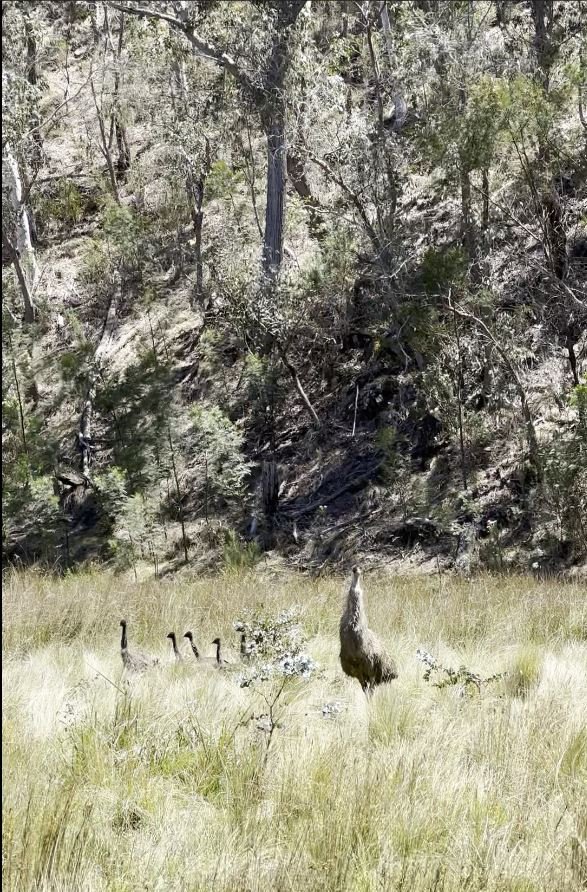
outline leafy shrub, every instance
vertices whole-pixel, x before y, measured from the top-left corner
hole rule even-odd
[[[461,247],[450,247],[442,250],[434,248],[429,248],[424,255],[421,266],[421,280],[424,287],[429,293],[442,293],[449,285],[457,283],[464,279],[467,267],[465,253]]]
[[[243,180],[243,175],[239,172],[234,171],[224,160],[218,159],[212,163],[208,177],[206,181],[206,195],[208,200],[228,198]]]
[[[305,637],[300,621],[301,609],[295,606],[282,612],[275,617],[255,616],[247,620],[240,620],[234,624],[235,631],[244,633],[249,657],[254,664],[238,678],[241,687],[249,687],[257,683],[278,679],[309,678],[318,667],[311,657],[303,652]]]
[[[251,569],[257,564],[261,557],[262,553],[259,545],[255,542],[242,542],[234,531],[227,531],[224,544],[223,557],[225,571],[237,573]]]
[[[555,525],[555,532],[560,548],[568,542],[575,557],[580,558],[587,554],[587,525],[585,519],[587,515],[587,445],[583,438],[583,418],[579,416],[576,430],[573,435],[558,434],[543,449],[543,469],[544,477],[542,491],[545,506]],[[584,388],[575,388],[574,398],[579,401],[584,398],[581,392]]]
[[[86,200],[75,183],[69,180],[60,180],[55,197],[44,199],[39,210],[42,221],[49,222],[53,220],[60,224],[74,225],[82,221],[86,207]]]
[[[251,464],[245,460],[243,451],[244,433],[216,406],[209,408],[197,408],[192,412],[193,424],[193,440],[197,457],[193,465],[199,473],[206,517],[209,511],[215,504],[240,498],[246,479],[250,472]]]
[[[83,280],[92,284],[101,284],[103,280],[109,280],[117,270],[122,270],[127,274],[139,275],[141,271],[141,263],[144,258],[145,225],[141,217],[130,208],[120,206],[108,196],[104,201],[98,235],[90,240],[84,256],[82,276]]]
[[[5,539],[20,546],[27,556],[38,559],[54,561],[65,527],[65,519],[54,490],[54,482],[52,477],[47,475],[29,477],[25,485],[3,494],[3,535]]]
[[[433,686],[441,689],[447,687],[458,686],[460,695],[466,695],[473,687],[479,694],[482,687],[506,677],[506,672],[498,673],[487,677],[483,677],[473,672],[463,665],[456,669],[444,666],[428,652],[418,648],[416,655],[417,659],[425,665],[424,680],[428,682],[433,675],[437,680],[432,682]]]

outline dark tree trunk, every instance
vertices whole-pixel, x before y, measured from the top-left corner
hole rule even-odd
[[[274,278],[278,274],[283,256],[284,227],[287,172],[287,152],[285,126],[285,109],[279,108],[265,116],[263,121],[267,142],[267,193],[263,253],[263,272],[270,278]],[[280,98],[275,101],[282,105]]]
[[[113,117],[118,155],[117,164],[117,172],[123,173],[129,170],[131,165],[131,159],[126,130],[120,114],[120,63],[124,40],[124,14],[121,14],[115,67],[114,88],[114,104]]]
[[[24,319],[27,324],[32,324],[35,320],[37,311],[33,296],[20,260],[19,253],[3,231],[3,246],[7,256],[14,265],[16,274],[22,293],[24,306]]]
[[[558,279],[562,280],[566,277],[568,263],[567,250],[567,238],[563,211],[560,200],[554,191],[543,196],[542,202],[544,243],[543,248],[548,267]]]
[[[326,233],[326,228],[324,219],[319,202],[312,193],[305,171],[303,160],[294,150],[287,153],[287,174],[290,181],[299,196],[308,210],[309,218],[309,228],[312,235],[318,240],[323,239]]]
[[[539,78],[545,91],[549,90],[550,76],[550,71],[553,61],[553,50],[551,37],[552,33],[554,6],[553,0],[531,0],[530,4],[535,30],[533,44],[539,68]]]

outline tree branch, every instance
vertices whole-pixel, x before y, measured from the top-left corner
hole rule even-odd
[[[530,455],[534,463],[539,479],[542,480],[542,470],[538,442],[533,419],[527,399],[526,392],[514,364],[507,351],[500,343],[494,334],[484,321],[472,313],[464,310],[453,302],[450,292],[447,298],[448,308],[453,312],[454,316],[471,321],[481,330],[494,346],[512,377],[513,382],[521,402],[522,414],[524,419]]]
[[[349,198],[355,207],[376,250],[381,252],[381,242],[375,230],[368,217],[364,207],[358,196],[324,161],[309,153],[308,156],[309,160],[323,170],[332,181],[336,183]]]
[[[182,33],[188,40],[198,54],[213,61],[229,72],[242,86],[250,90],[253,86],[249,78],[230,56],[202,39],[189,24],[167,13],[143,7],[130,6],[111,0],[109,6],[121,12],[136,16],[154,19],[165,22],[171,27]]]

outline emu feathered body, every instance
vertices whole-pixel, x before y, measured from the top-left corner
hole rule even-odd
[[[341,666],[345,674],[358,680],[364,692],[369,695],[376,686],[397,679],[397,669],[393,660],[387,653],[379,638],[369,629],[361,584],[361,571],[359,567],[353,567],[352,578],[345,609],[340,622],[340,639],[341,643],[340,658]]]
[[[120,623],[122,629],[121,640],[121,656],[124,667],[128,671],[140,673],[158,664],[159,660],[139,652],[129,652],[127,640],[127,621],[123,619]]]

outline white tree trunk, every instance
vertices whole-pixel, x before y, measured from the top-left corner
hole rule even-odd
[[[17,161],[9,145],[6,143],[3,158],[3,172],[4,186],[8,194],[14,217],[14,236],[11,232],[8,237],[14,246],[16,253],[15,261],[20,267],[24,281],[20,281],[25,307],[25,315],[28,321],[33,321],[35,313],[34,293],[39,277],[39,272],[34,249],[32,243],[29,222],[23,197],[22,181]]]

